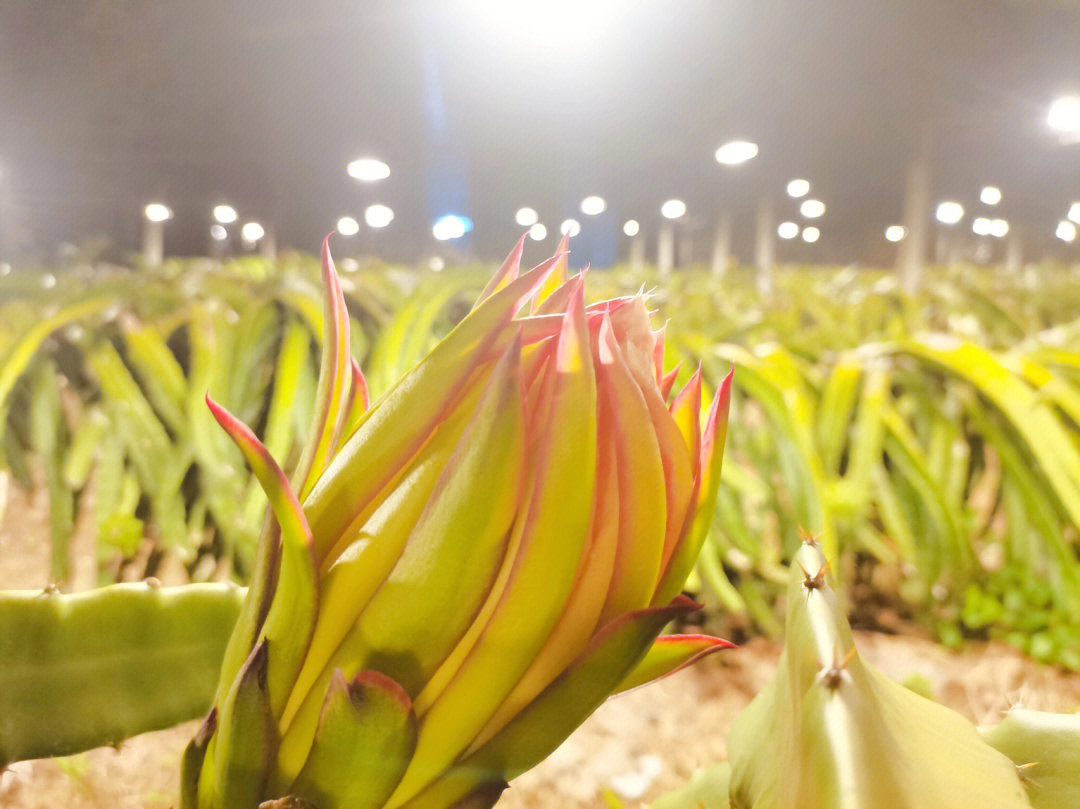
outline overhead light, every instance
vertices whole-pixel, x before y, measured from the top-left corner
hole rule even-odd
[[[781,222],[777,229],[777,235],[782,239],[788,240],[796,238],[799,234],[799,226],[796,222],[789,221]]]
[[[227,239],[228,234],[226,228],[220,224],[212,224],[209,230],[211,239],[215,241],[223,241]]]
[[[1071,203],[1067,216],[1068,219],[1077,224],[1080,224],[1080,201],[1076,201]]]
[[[631,237],[638,235],[640,228],[639,223],[633,219],[629,219],[623,225],[623,232],[626,236]]]
[[[885,237],[887,241],[896,243],[904,239],[907,230],[901,225],[890,225],[885,228]]]
[[[1077,228],[1075,224],[1067,220],[1060,220],[1055,231],[1055,236],[1063,241],[1070,243],[1076,239],[1077,233]]]
[[[435,221],[432,227],[432,235],[437,240],[444,241],[457,239],[462,237],[473,229],[473,222],[467,217],[455,214],[447,214]]]
[[[680,218],[686,214],[687,210],[686,204],[682,200],[676,199],[671,199],[664,202],[660,209],[661,215],[668,219],[676,219]]]
[[[439,256],[434,256],[429,260],[428,265],[429,269],[434,272],[441,272],[445,267],[445,260]]]
[[[799,209],[802,216],[809,218],[817,218],[823,215],[826,209],[825,205],[822,201],[815,199],[806,199],[801,204]]]
[[[359,224],[353,217],[345,216],[338,219],[336,225],[336,230],[339,235],[346,237],[350,237],[356,235],[359,231]]]
[[[820,236],[820,231],[817,227],[809,226],[802,230],[802,238],[804,242],[811,243],[817,242]]]
[[[546,226],[539,222],[532,225],[529,230],[529,234],[530,238],[536,241],[540,241],[546,238],[547,234],[547,230]]]
[[[606,203],[604,199],[594,195],[584,198],[580,204],[581,213],[585,215],[592,216],[602,213],[606,208]]]
[[[1064,135],[1074,136],[1080,136],[1080,96],[1074,95],[1065,95],[1054,100],[1049,107],[1047,115],[1047,123],[1050,128]]]
[[[963,218],[964,212],[964,208],[960,203],[953,201],[943,201],[937,206],[935,214],[937,221],[947,225],[952,225],[956,224]]]
[[[787,194],[793,198],[800,198],[805,196],[810,190],[810,182],[804,179],[792,179],[787,183],[786,190]]]
[[[990,235],[996,238],[1002,238],[1008,234],[1009,230],[1009,223],[1004,219],[996,218],[991,221]]]
[[[538,215],[537,211],[530,207],[521,207],[515,214],[515,221],[519,226],[526,227],[530,227],[538,222]]]
[[[265,235],[265,231],[262,225],[255,221],[249,221],[242,226],[241,231],[241,238],[249,244],[253,244],[261,239]]]
[[[385,162],[373,157],[363,157],[352,161],[346,167],[347,173],[352,177],[362,182],[375,182],[387,178],[390,173],[389,167]]]
[[[743,140],[734,140],[724,144],[715,151],[715,158],[718,163],[730,166],[742,164],[754,158],[759,153],[758,144]]]
[[[987,205],[993,206],[998,204],[1002,198],[1001,190],[997,187],[988,185],[983,187],[980,192],[980,202]]]
[[[580,223],[576,220],[572,218],[568,218],[560,224],[560,234],[573,237],[579,234],[581,229]]]
[[[165,204],[158,202],[151,202],[144,207],[144,214],[149,221],[154,222],[163,222],[171,218],[173,214],[170,208]]]
[[[394,213],[391,208],[383,204],[376,203],[367,207],[364,212],[364,220],[368,227],[375,229],[380,229],[390,224],[394,218]]]
[[[972,223],[972,230],[976,235],[985,236],[989,235],[991,231],[991,222],[989,218],[983,217],[976,217]]]

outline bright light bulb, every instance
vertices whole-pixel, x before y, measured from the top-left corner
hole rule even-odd
[[[265,235],[265,231],[262,225],[255,221],[251,221],[244,224],[241,229],[241,236],[244,241],[248,243],[254,243],[260,240]]]
[[[787,183],[786,190],[787,194],[793,198],[800,198],[805,196],[810,190],[810,183],[804,179],[793,179]]]
[[[536,241],[540,241],[546,238],[547,234],[547,227],[541,223],[537,223],[530,226],[529,233],[530,238]]]
[[[990,234],[996,238],[1002,238],[1008,234],[1009,230],[1009,224],[1005,219],[995,218],[991,222]]]
[[[356,235],[359,231],[359,224],[353,217],[345,216],[338,219],[336,225],[336,230],[339,235],[346,237],[350,237]]]
[[[1074,95],[1067,95],[1055,99],[1049,107],[1047,115],[1047,123],[1050,128],[1065,135],[1080,135],[1080,96]]]
[[[352,177],[362,182],[375,182],[384,179],[389,176],[390,170],[387,164],[382,161],[372,157],[364,157],[351,161],[347,166],[347,173]]]
[[[1076,239],[1077,233],[1077,228],[1075,224],[1066,220],[1060,220],[1055,231],[1055,236],[1063,241],[1070,243]]]
[[[568,218],[560,224],[560,233],[568,236],[572,238],[579,234],[581,229],[580,223],[576,220],[572,218]]]
[[[537,211],[530,207],[521,207],[515,214],[515,221],[519,226],[526,227],[530,227],[538,222],[538,215]]]
[[[744,163],[752,159],[757,155],[759,150],[757,144],[749,141],[741,140],[736,140],[725,143],[715,151],[715,159],[719,164],[732,166]]]
[[[906,229],[901,225],[890,225],[885,228],[885,237],[888,242],[900,242],[906,235]]]
[[[629,237],[634,237],[640,232],[640,224],[635,219],[630,219],[625,222],[623,226],[623,233]]]
[[[144,213],[147,219],[152,222],[163,222],[171,218],[173,214],[170,208],[165,204],[158,202],[151,202],[145,206]]]
[[[584,198],[580,204],[581,213],[588,216],[593,216],[602,213],[606,208],[606,203],[604,199],[594,195]]]
[[[976,235],[985,236],[990,234],[991,230],[991,222],[989,218],[983,217],[976,217],[972,223],[972,230]]]
[[[670,199],[663,203],[660,210],[662,216],[668,219],[676,219],[680,218],[686,214],[687,210],[686,204],[682,200],[676,199]]]
[[[225,227],[220,224],[215,224],[210,227],[210,237],[215,241],[222,241],[226,240],[228,235]]]
[[[468,232],[472,230],[472,222],[466,217],[454,214],[448,214],[435,221],[432,227],[432,233],[434,238],[441,241],[454,240],[462,237]]]
[[[799,234],[799,227],[797,223],[790,221],[786,221],[779,224],[777,231],[778,236],[782,239],[788,240],[796,238]]]
[[[980,196],[980,202],[987,205],[994,206],[1001,202],[1002,196],[1001,190],[995,186],[986,186],[981,189]]]
[[[429,269],[434,272],[441,272],[445,267],[445,260],[439,256],[434,256],[429,260],[428,265]]]
[[[826,207],[822,201],[814,199],[806,199],[801,204],[799,210],[803,217],[810,218],[817,218],[821,216],[825,213]]]
[[[238,214],[234,207],[227,204],[217,204],[212,210],[213,217],[217,223],[224,225],[233,223],[238,219]]]
[[[377,203],[367,207],[364,212],[364,221],[370,228],[379,229],[385,227],[393,221],[394,217],[394,213],[392,209],[385,205]]]
[[[816,227],[810,226],[803,229],[802,236],[803,241],[807,243],[813,243],[819,240],[820,234],[820,230]]]
[[[1080,201],[1076,201],[1071,203],[1067,216],[1068,219],[1077,224],[1080,224]]]
[[[954,201],[943,201],[937,206],[935,214],[937,221],[947,225],[955,225],[963,218],[964,212],[963,206],[959,203]]]

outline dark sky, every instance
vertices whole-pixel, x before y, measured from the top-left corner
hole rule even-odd
[[[169,253],[204,253],[210,206],[222,199],[277,229],[279,243],[311,250],[337,219],[377,200],[393,206],[397,219],[364,245],[393,258],[415,259],[436,249],[429,233],[433,217],[450,211],[468,214],[477,224],[467,247],[484,259],[504,252],[519,232],[512,213],[523,204],[535,207],[552,233],[587,193],[604,196],[610,209],[581,234],[587,252],[625,244],[616,228],[631,216],[655,234],[660,203],[674,195],[687,201],[690,227],[710,228],[722,204],[736,214],[736,249],[746,254],[754,198],[773,194],[780,219],[795,213],[782,188],[791,176],[805,176],[828,206],[819,243],[796,257],[841,261],[885,258],[882,227],[900,218],[902,169],[922,136],[931,143],[934,199],[957,198],[975,213],[979,186],[993,182],[1005,192],[1000,215],[1027,226],[1032,244],[1049,244],[1054,225],[1080,193],[1080,145],[1060,145],[1044,125],[1048,103],[1061,92],[1080,92],[1080,10],[1074,3],[990,0],[848,0],[813,2],[757,0],[358,2],[273,3],[1,0],[0,10],[0,189],[19,240],[44,247],[105,232],[124,247],[138,244],[143,204],[159,197],[176,210],[165,240]],[[738,136],[760,143],[759,158],[738,170],[722,169],[712,158],[717,145]],[[364,188],[343,171],[348,160],[370,152],[391,165],[390,179]]]

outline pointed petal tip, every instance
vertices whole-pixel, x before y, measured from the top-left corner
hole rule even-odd
[[[383,673],[376,670],[362,670],[356,674],[348,685],[348,691],[351,697],[358,695],[363,689],[377,690],[391,697],[401,705],[405,712],[413,711],[413,704],[411,699],[404,687],[394,679]]]

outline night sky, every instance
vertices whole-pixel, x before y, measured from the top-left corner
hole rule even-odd
[[[787,179],[804,176],[827,206],[817,245],[784,245],[790,260],[891,262],[881,229],[901,218],[903,169],[922,139],[929,144],[934,199],[955,198],[976,215],[981,184],[999,185],[1005,196],[995,215],[1007,217],[1035,249],[1053,249],[1053,227],[1080,192],[1080,144],[1062,145],[1045,124],[1048,105],[1059,93],[1080,93],[1080,8],[1075,3],[921,0],[812,2],[753,0],[365,2],[272,3],[1,0],[0,5],[0,213],[9,249],[43,251],[105,233],[123,250],[138,246],[145,203],[160,198],[176,211],[166,230],[167,253],[206,253],[210,206],[222,200],[275,229],[279,245],[312,251],[338,218],[380,201],[395,209],[396,220],[382,232],[361,231],[361,248],[393,259],[416,260],[437,251],[430,224],[441,213],[465,213],[476,225],[461,250],[484,260],[500,256],[520,232],[513,211],[526,204],[538,210],[554,247],[558,223],[570,215],[582,220],[585,258],[626,253],[621,222],[636,217],[651,240],[660,224],[659,205],[671,196],[685,199],[702,261],[721,206],[735,214],[735,251],[749,258],[754,200],[772,195],[778,219],[794,218],[796,205],[783,194]],[[745,167],[723,168],[712,158],[716,147],[734,137],[757,141],[761,154]],[[368,153],[390,165],[390,178],[367,187],[345,175],[345,164]],[[580,215],[577,204],[589,193],[605,197],[609,209],[595,220]]]

